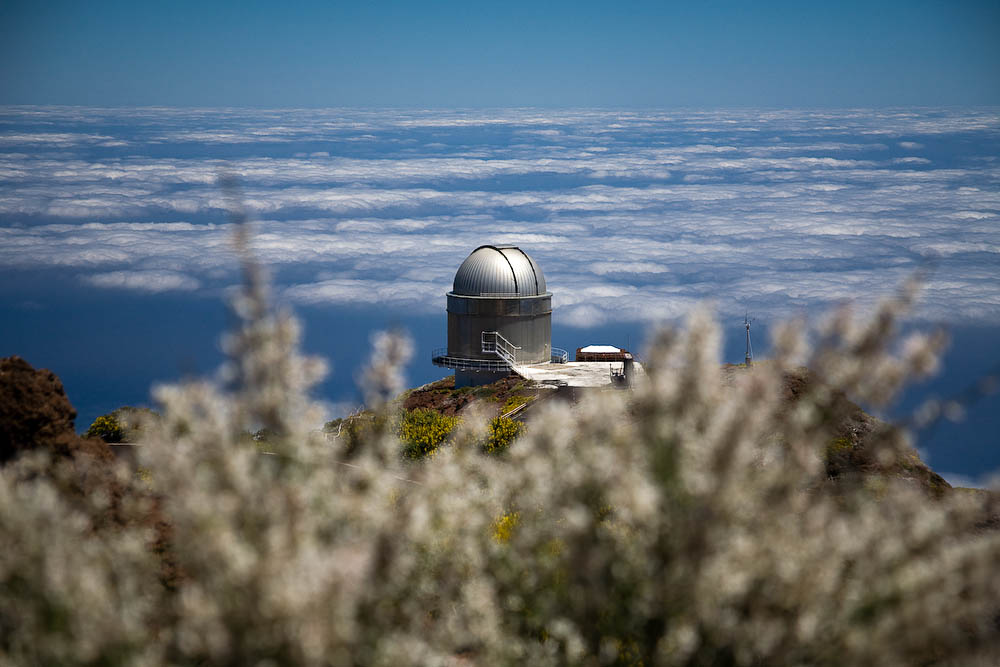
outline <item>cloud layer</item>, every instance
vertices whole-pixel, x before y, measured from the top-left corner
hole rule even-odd
[[[846,298],[868,303],[887,294],[918,267],[931,266],[922,317],[950,321],[1000,324],[1000,114],[996,110],[637,112],[520,110],[452,112],[281,111],[42,108],[0,108],[0,268],[17,271],[42,267],[70,269],[88,288],[210,294],[234,281],[227,211],[232,204],[215,184],[221,172],[239,177],[243,204],[258,220],[255,245],[289,301],[313,304],[381,304],[412,311],[440,311],[454,271],[470,249],[484,243],[516,243],[539,260],[553,292],[557,319],[584,327],[610,319],[657,320],[678,316],[699,300],[714,300],[722,312],[754,311],[765,318],[813,312]]]

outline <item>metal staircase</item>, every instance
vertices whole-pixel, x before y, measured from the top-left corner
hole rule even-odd
[[[484,331],[481,335],[481,349],[483,353],[489,353],[496,354],[514,370],[518,365],[517,353],[522,348],[513,344],[496,331]]]
[[[524,375],[522,371],[524,362],[521,358],[521,347],[514,344],[497,331],[482,331],[481,336],[481,351],[485,354],[495,355],[496,359],[468,358],[450,355],[447,348],[436,348],[432,354],[432,362],[436,365],[457,370],[469,370],[491,372],[500,372],[510,370],[520,375]],[[558,364],[567,362],[568,356],[567,351],[557,348],[551,348],[549,363]],[[542,362],[529,361],[528,365]]]

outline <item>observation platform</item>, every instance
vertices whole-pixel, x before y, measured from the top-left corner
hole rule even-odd
[[[532,364],[513,364],[504,359],[472,359],[450,356],[443,348],[435,351],[432,360],[435,365],[460,371],[469,370],[480,372],[510,372],[544,386],[559,387],[606,387],[615,386],[615,376],[621,377],[624,365],[620,362],[562,362],[558,361]],[[633,383],[645,380],[645,371],[637,361],[633,366]]]
[[[541,385],[575,387],[609,387],[615,385],[614,375],[622,372],[622,362],[568,362],[556,364],[548,363],[517,366],[513,371],[525,379],[531,380]],[[645,373],[640,363],[633,363],[633,383],[645,380]]]
[[[456,370],[456,384],[460,378],[458,373],[467,372],[492,375],[512,373],[543,386],[558,387],[626,387],[645,380],[645,372],[641,365],[633,361],[631,354],[626,354],[628,360],[582,361],[568,362],[568,352],[559,348],[551,348],[550,361],[526,363],[519,358],[521,348],[509,341],[496,331],[483,331],[481,335],[481,351],[492,356],[485,358],[472,358],[449,354],[447,347],[435,349],[432,354],[432,363],[438,366]],[[626,366],[629,366],[630,377],[626,377]],[[620,354],[622,350],[614,349]]]

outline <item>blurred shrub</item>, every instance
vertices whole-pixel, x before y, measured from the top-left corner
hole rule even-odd
[[[377,335],[364,387],[372,429],[358,429],[350,464],[343,465],[343,442],[308,430],[322,415],[307,393],[322,375],[322,365],[299,354],[296,321],[270,308],[265,287],[251,265],[245,292],[234,304],[244,324],[227,342],[229,390],[207,380],[157,389],[164,418],[144,436],[139,460],[168,530],[151,551],[151,531],[140,522],[103,530],[76,498],[64,496],[55,480],[68,469],[39,474],[40,459],[22,456],[0,471],[0,653],[9,664],[590,665],[873,665],[992,664],[998,656],[1000,532],[983,530],[981,500],[976,494],[931,495],[907,477],[847,477],[831,490],[826,457],[841,455],[831,387],[870,405],[885,405],[908,378],[931,371],[940,342],[918,334],[896,348],[893,323],[911,298],[908,292],[861,321],[840,310],[815,333],[824,344],[813,351],[802,325],[777,327],[774,360],[722,382],[718,360],[720,329],[703,313],[693,313],[685,329],[660,331],[648,353],[648,378],[633,390],[587,398],[576,411],[551,402],[504,457],[484,455],[472,427],[423,413],[403,416],[398,436],[384,421],[412,346],[396,334]],[[905,432],[873,428],[864,452],[883,468],[912,454]],[[250,424],[277,434],[283,446],[267,457],[240,442]],[[805,362],[822,380],[786,398],[783,371]],[[436,455],[415,464],[399,456],[400,449]],[[168,587],[156,583],[165,562],[176,575]],[[497,444],[510,441],[510,424],[497,424]],[[84,503],[100,508],[109,499],[95,492]],[[451,431],[455,446],[439,447]]]
[[[494,523],[492,527],[492,537],[498,543],[508,543],[519,521],[520,515],[518,512],[503,513]]]
[[[339,438],[342,443],[341,448],[341,455],[347,458],[352,457],[362,447],[364,443],[378,437],[388,426],[388,418],[384,412],[376,413],[368,410],[364,410],[344,418],[340,418],[326,422],[322,431],[329,436]]]
[[[85,433],[86,437],[98,437],[109,443],[127,442],[131,443],[140,441],[145,430],[161,418],[156,412],[147,408],[128,406],[123,406],[107,414],[97,417]]]

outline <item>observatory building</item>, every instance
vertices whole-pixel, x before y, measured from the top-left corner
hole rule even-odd
[[[455,370],[455,387],[487,384],[504,377],[520,366],[550,362],[554,359],[551,344],[551,293],[547,291],[543,273],[535,261],[519,247],[485,245],[477,248],[463,261],[455,276],[452,291],[447,294],[448,332],[448,348],[433,351],[433,364]],[[565,361],[565,352],[558,350],[556,361]]]

